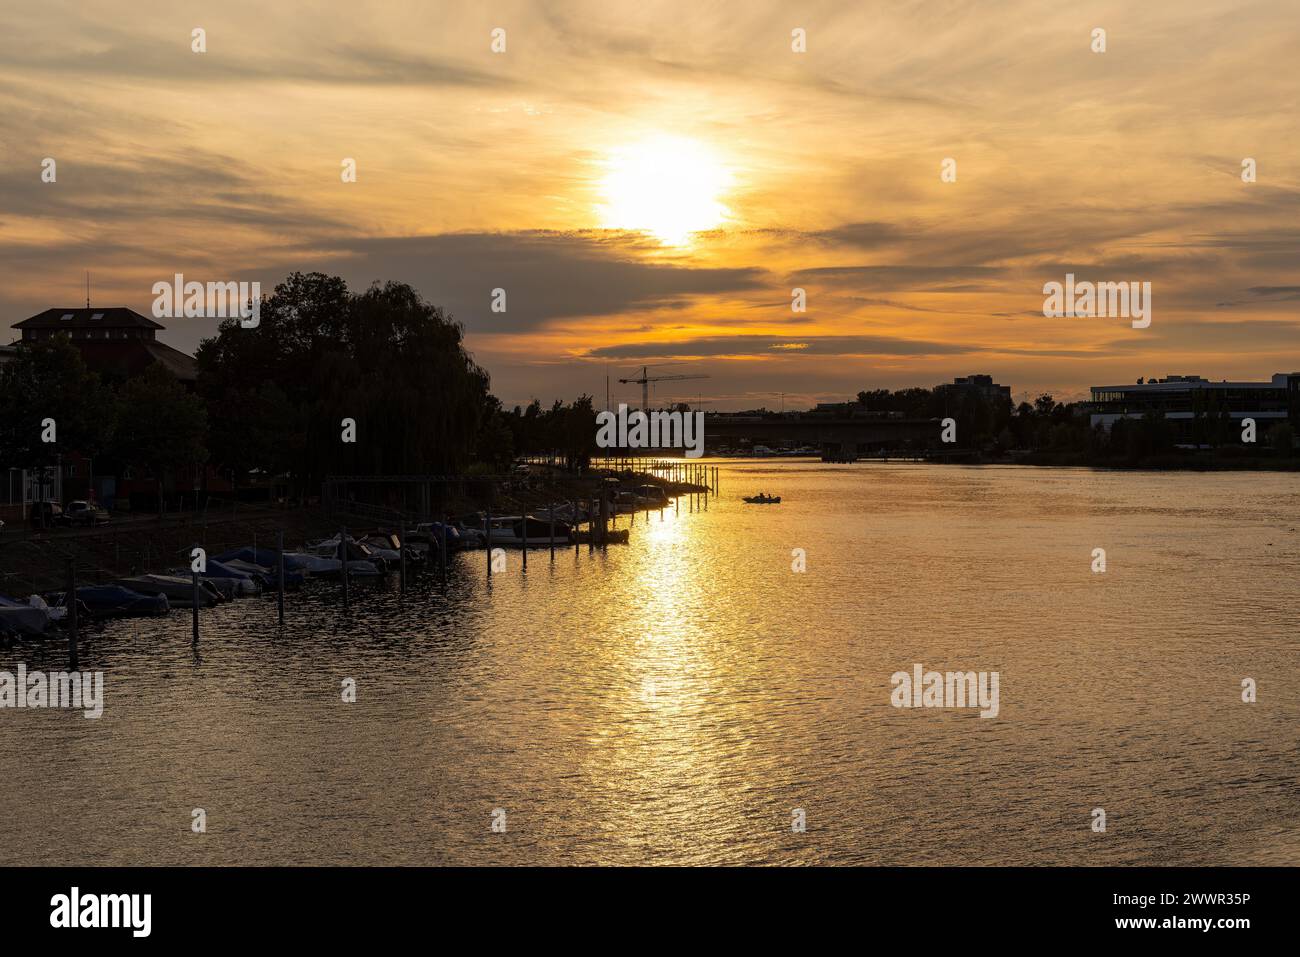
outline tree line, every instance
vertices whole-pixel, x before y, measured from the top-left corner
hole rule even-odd
[[[490,379],[465,348],[462,325],[405,284],[390,282],[353,293],[340,277],[294,272],[260,304],[260,324],[250,329],[229,318],[196,350],[197,379],[191,392],[159,363],[123,382],[103,382],[65,337],[20,343],[17,357],[0,368],[0,462],[24,469],[53,464],[62,450],[95,457],[95,474],[114,474],[127,466],[156,478],[179,468],[208,464],[239,485],[259,476],[287,476],[292,495],[314,495],[326,474],[451,474],[505,470],[517,453],[556,452],[574,465],[584,465],[594,448],[594,412],[590,395],[543,411],[538,403],[508,413],[489,391]],[[57,442],[43,442],[40,424],[48,418],[57,422]],[[347,441],[345,420],[351,420],[354,441]]]

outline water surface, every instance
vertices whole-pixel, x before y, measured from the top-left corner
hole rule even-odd
[[[1300,596],[1300,481],[1285,473],[1192,474],[886,464],[833,465],[767,460],[721,463],[722,493],[704,512],[638,516],[630,546],[531,553],[526,574],[516,553],[488,586],[483,552],[460,556],[445,594],[433,575],[400,596],[395,586],[356,586],[352,611],[342,609],[335,584],[317,583],[288,599],[288,628],[278,631],[274,600],[245,600],[204,613],[199,654],[191,648],[188,614],[111,624],[84,646],[81,666],[106,672],[106,714],[96,722],[68,712],[0,710],[0,864],[858,863],[863,864],[1300,864],[1300,687],[1295,622]],[[918,662],[932,669],[1000,672],[1000,714],[890,707],[891,675]],[[0,668],[62,668],[64,651],[31,645],[0,653]],[[739,496],[763,490],[784,496],[780,506],[744,506]],[[191,834],[191,809],[206,809],[208,833]],[[1258,681],[1259,702],[1241,702],[1242,678]],[[791,833],[791,809],[805,809],[808,833]],[[356,679],[358,702],[341,702],[343,679]],[[1106,809],[1107,833],[1090,830],[1094,807]],[[1092,549],[1106,549],[1107,572],[1092,573]],[[807,572],[792,572],[792,549],[805,549]],[[492,833],[495,808],[506,810],[506,833]]]

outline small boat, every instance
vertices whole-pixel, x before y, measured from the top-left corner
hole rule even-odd
[[[409,535],[405,541],[395,532],[377,532],[363,537],[360,541],[387,561],[390,565],[401,562],[401,553],[405,551],[407,564],[419,564],[426,561],[428,552],[426,546],[413,540]]]
[[[245,546],[216,555],[215,560],[226,566],[242,569],[251,573],[263,572],[269,575],[274,583],[279,563],[280,553],[275,549]],[[340,566],[336,563],[332,566],[321,567],[318,559],[314,556],[288,551],[284,551],[286,585],[300,583],[303,577],[310,574],[337,572]],[[209,558],[208,562],[210,567],[214,558]]]
[[[388,562],[368,546],[349,537],[345,544],[338,534],[331,539],[327,539],[304,546],[304,553],[337,562],[340,570],[346,554],[347,569],[349,576],[368,577],[381,576],[387,572]]]
[[[275,587],[278,580],[278,562],[270,568],[237,559],[233,559],[227,562],[222,562],[218,565],[222,570],[232,573],[241,572],[260,582],[263,589],[270,589]],[[305,578],[304,572],[291,570],[286,560],[285,581],[286,588],[300,586]],[[213,560],[209,559],[208,564],[210,569],[213,565]]]
[[[246,576],[224,575],[216,573],[210,561],[207,573],[200,573],[200,581],[208,583],[227,601],[260,594],[261,588],[259,584]],[[170,571],[171,575],[186,579],[190,573],[187,568],[175,568]]]
[[[572,528],[565,522],[540,519],[532,515],[526,516],[514,516],[494,517],[490,531],[490,543],[494,546],[504,545],[518,547],[547,547],[552,544],[565,545],[573,542]],[[554,538],[551,533],[552,524],[554,529]]]
[[[194,593],[192,580],[179,576],[147,574],[128,578],[119,579],[117,584],[144,595],[165,595],[171,607],[190,608],[194,607]],[[225,601],[211,583],[200,579],[198,585],[198,604],[200,608],[212,607]]]
[[[167,614],[170,609],[170,604],[165,594],[144,594],[119,585],[99,585],[77,587],[76,597],[80,607],[92,618],[113,618],[159,616]],[[65,596],[61,593],[50,596],[54,604],[63,605]]]
[[[424,544],[431,555],[442,548],[442,535],[446,535],[446,548],[449,553],[482,546],[482,532],[474,534],[457,526],[440,522],[420,523],[409,531],[407,536],[408,542]]]
[[[63,609],[53,609],[38,595],[31,595],[26,604],[0,595],[0,630],[22,635],[42,635],[53,621],[63,616]]]
[[[297,572],[307,575],[316,576],[329,576],[341,574],[342,564],[340,560],[301,552],[289,552],[285,551],[286,571],[291,567]]]
[[[442,536],[447,536],[447,554],[468,549],[480,549],[482,545],[482,532],[475,533],[440,521],[424,521],[407,532],[407,541],[426,546],[429,555],[436,555],[442,548]]]
[[[642,485],[635,488],[635,499],[637,504],[648,510],[666,508],[671,504],[667,495],[663,488],[657,485]]]
[[[743,501],[750,504],[779,504],[781,501],[781,496],[774,497],[761,494],[756,496],[744,496]]]
[[[633,491],[618,491],[613,497],[610,510],[612,514],[629,514],[645,510],[646,506]]]

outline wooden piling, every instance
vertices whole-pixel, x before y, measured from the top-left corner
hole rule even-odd
[[[551,560],[553,561],[555,556],[555,526],[554,505],[553,501],[549,507],[549,532],[550,536],[549,547]]]
[[[199,573],[192,570],[192,642],[196,647],[199,642],[199,598],[200,594]]]
[[[491,529],[491,515],[490,508],[485,512],[484,523],[484,532],[486,544],[487,560],[487,577],[490,582],[492,574],[492,552]]]
[[[278,562],[277,600],[279,625],[283,628],[284,622],[285,563],[284,554],[284,533],[281,529],[277,534]]]
[[[441,527],[440,542],[439,550],[440,554],[441,576],[442,584],[445,590],[447,579],[447,532],[450,516],[446,516]]]
[[[74,562],[73,558],[69,557],[66,561],[66,614],[69,633],[69,667],[72,672],[78,670],[78,625]],[[26,693],[23,688],[20,693]]]
[[[403,594],[406,590],[407,580],[406,535],[406,527],[404,522],[400,523],[399,544],[400,574],[400,589]]]
[[[341,573],[343,597],[345,609],[350,607],[349,581],[348,564],[348,551],[346,546],[347,534],[346,526],[340,529],[340,542],[339,553],[341,557]]]

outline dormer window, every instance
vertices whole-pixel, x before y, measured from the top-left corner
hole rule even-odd
[[[67,322],[72,320],[74,316],[72,313],[67,313],[62,315],[61,320]]]
[[[91,315],[91,321],[95,321],[102,320],[104,314],[102,313],[95,313]]]

